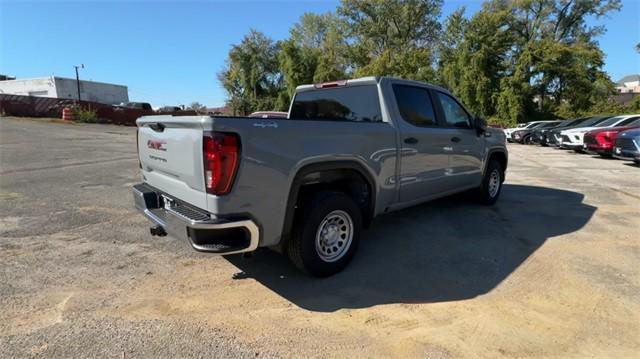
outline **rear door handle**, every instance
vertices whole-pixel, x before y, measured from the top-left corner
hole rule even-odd
[[[452,142],[457,143],[461,141],[462,140],[458,137],[452,137],[451,140]]]
[[[414,144],[418,143],[418,139],[417,139],[413,137],[409,137],[404,139],[404,143],[409,144]]]

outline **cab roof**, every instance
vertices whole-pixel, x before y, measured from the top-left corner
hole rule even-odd
[[[366,85],[368,84],[373,85],[388,81],[395,83],[425,87],[427,87],[448,93],[450,93],[450,91],[444,88],[425,82],[410,80],[389,76],[371,76],[367,77],[363,77],[354,79],[350,79],[311,84],[299,85],[296,89],[296,93],[325,88],[345,87],[359,85]]]

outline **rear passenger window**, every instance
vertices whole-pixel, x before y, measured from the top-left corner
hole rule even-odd
[[[417,126],[433,126],[437,125],[435,117],[433,105],[428,90],[423,88],[404,85],[393,85],[393,89],[400,113],[403,119],[407,122]]]
[[[625,126],[631,124],[635,122],[637,122],[638,119],[640,119],[640,117],[632,117],[627,119],[626,119],[617,124],[616,126]]]
[[[633,121],[627,124],[627,126],[633,126],[640,125],[640,117],[636,117]]]
[[[341,121],[364,122],[381,122],[382,118],[378,96],[377,85],[363,85],[361,86],[353,86],[311,90],[300,92],[296,95],[292,107],[290,118],[297,120],[320,120]]]
[[[440,92],[436,92],[444,113],[445,121],[447,125],[451,127],[466,128],[472,128],[471,120],[468,114],[462,107],[459,103],[450,96],[444,93]]]

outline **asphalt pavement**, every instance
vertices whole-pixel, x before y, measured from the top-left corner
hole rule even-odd
[[[344,272],[325,280],[302,276],[282,255],[260,249],[252,258],[218,257],[192,251],[188,244],[168,237],[149,237],[148,222],[133,209],[130,187],[140,181],[135,146],[135,128],[106,125],[76,125],[40,120],[0,118],[0,357],[111,357],[115,358],[160,357],[437,357],[634,357],[640,348],[640,168],[625,162],[549,148],[510,144],[510,165],[502,195],[496,207],[481,207],[464,196],[451,197],[380,217],[365,234],[356,258]]]

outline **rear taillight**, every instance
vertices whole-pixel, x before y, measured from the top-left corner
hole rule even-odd
[[[238,167],[240,151],[240,142],[237,135],[229,133],[214,132],[205,134],[203,139],[204,176],[206,192],[217,195],[222,195],[228,193],[232,187],[235,175]]]
[[[596,141],[602,145],[612,145],[615,138],[616,133],[611,131],[603,131],[605,132],[600,132],[596,134]]]

